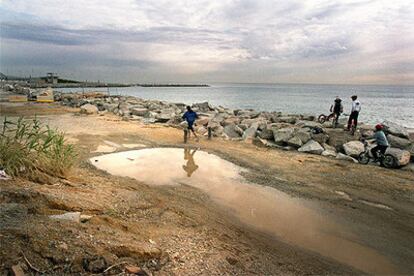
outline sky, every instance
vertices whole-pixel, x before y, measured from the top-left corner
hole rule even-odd
[[[155,83],[203,83],[226,82],[251,83],[318,83],[341,84],[414,84],[414,5],[411,0],[310,0],[306,1],[276,0],[272,1],[250,0],[176,0],[172,1],[158,0],[0,0],[0,72],[11,75],[44,75],[48,72],[54,72],[65,78],[114,82]]]

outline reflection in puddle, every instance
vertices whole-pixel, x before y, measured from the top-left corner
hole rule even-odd
[[[197,188],[209,194],[211,198],[229,209],[242,222],[279,238],[287,242],[315,251],[321,254],[369,273],[396,273],[395,268],[389,261],[374,250],[358,242],[358,237],[348,231],[325,216],[321,215],[316,207],[305,206],[304,201],[289,196],[273,188],[262,186],[247,182],[240,174],[243,169],[236,165],[211,154],[201,151],[185,149],[183,159],[183,149],[171,148],[159,148],[155,149],[145,149],[108,154],[90,159],[94,166],[115,175],[133,177],[145,183],[153,185],[171,185],[186,184]]]
[[[184,149],[184,160],[187,160],[187,164],[182,166],[185,171],[187,172],[187,176],[189,177],[198,169],[198,165],[195,164],[194,158],[194,154],[195,154],[197,150],[195,148],[191,153],[191,149],[186,149],[188,148]]]

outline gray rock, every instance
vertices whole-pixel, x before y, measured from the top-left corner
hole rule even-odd
[[[327,142],[329,138],[329,136],[325,133],[320,133],[316,134],[312,133],[311,134],[312,139],[316,141],[321,144],[323,144]]]
[[[309,141],[297,150],[300,152],[302,152],[316,154],[321,154],[324,150],[324,148],[317,142],[313,140],[309,140]]]
[[[389,121],[385,121],[381,124],[383,124],[385,132],[388,133],[389,133],[402,138],[409,138],[409,134],[407,129],[405,127],[395,123]]]
[[[395,148],[388,148],[386,152],[386,154],[391,154],[396,159],[397,163],[396,165],[399,166],[403,166],[407,165],[410,161],[411,155],[409,151],[399,149]]]
[[[274,136],[273,135],[273,131],[270,129],[266,129],[268,128],[261,130],[258,135],[259,137],[263,139],[272,140]]]
[[[336,150],[335,147],[328,145],[330,144],[324,143],[322,145],[326,151],[327,151],[335,152],[336,154]]]
[[[295,124],[297,120],[297,118],[296,117],[288,116],[280,116],[282,117],[277,117],[274,119],[276,123],[277,122],[284,123]]]
[[[336,157],[336,159],[341,160],[349,161],[351,162],[358,163],[358,161],[354,158],[350,156],[340,153],[338,153]]]
[[[224,132],[224,128],[220,125],[218,125],[218,126],[212,129],[213,133],[213,135],[217,137],[222,136],[223,132]]]
[[[232,116],[234,117],[229,117],[225,119],[222,123],[223,126],[226,126],[232,124],[236,124],[236,125],[240,123],[240,119],[239,118]]]
[[[284,128],[280,129],[272,129],[274,138],[274,141],[277,143],[287,143],[289,139],[293,137],[294,129],[295,128]]]
[[[295,137],[299,138],[301,140],[302,144],[304,144],[310,140],[311,139],[311,135],[309,131],[305,129],[300,129],[295,133]]]
[[[69,212],[59,215],[50,215],[49,218],[59,220],[67,220],[79,223],[80,222],[81,214],[80,212]]]
[[[348,156],[357,157],[358,157],[360,153],[364,151],[364,145],[362,142],[358,141],[350,141],[343,145],[343,148],[345,152]]]
[[[237,126],[243,130],[243,131],[247,129],[249,126],[245,124],[240,124]]]
[[[231,138],[237,138],[241,137],[241,136],[238,131],[236,131],[237,126],[233,123],[233,124],[226,125],[223,130],[226,135]]]
[[[317,127],[322,128],[322,125],[318,122],[313,121],[299,120],[301,121],[297,121],[295,125],[299,127],[303,127],[312,128]]]
[[[245,130],[242,137],[243,139],[244,140],[251,139],[255,137],[256,136],[256,132],[258,127],[258,123],[253,123],[250,127]]]
[[[132,107],[134,108],[130,108],[130,113],[133,115],[138,116],[142,116],[142,117],[146,115],[147,111],[148,112],[150,111],[146,108],[140,107],[142,108],[138,107]]]
[[[389,142],[391,145],[391,146],[402,149],[406,149],[410,147],[411,143],[410,140],[389,134],[387,137]]]
[[[203,102],[201,103],[196,103],[192,105],[193,108],[197,108],[198,111],[206,112],[208,111],[212,111],[215,109],[207,102]]]
[[[324,156],[332,157],[336,157],[337,154],[336,151],[328,150],[324,150],[321,155]]]
[[[237,125],[234,129],[241,137],[244,133],[244,130],[238,126]]]
[[[83,105],[82,105],[80,109],[81,109],[80,112],[84,114],[96,114],[98,113],[98,109],[95,105],[89,104],[85,104]]]
[[[156,120],[158,119],[152,118],[145,118],[141,121],[145,124],[152,124],[158,121]]]
[[[287,144],[291,146],[296,148],[300,148],[303,144],[301,140],[302,139],[300,139],[296,136],[295,136],[291,138],[287,141]]]

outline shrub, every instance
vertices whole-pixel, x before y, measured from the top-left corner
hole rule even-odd
[[[77,154],[73,146],[67,143],[64,138],[64,133],[51,129],[47,126],[41,124],[36,118],[32,120],[27,120],[21,117],[15,123],[5,118],[3,122],[0,137],[0,165],[9,175],[26,177],[32,179],[40,175],[47,175],[65,178],[76,160]]]

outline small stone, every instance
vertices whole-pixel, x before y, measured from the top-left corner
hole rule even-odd
[[[69,212],[59,215],[50,215],[49,218],[54,219],[63,220],[67,220],[79,223],[80,221],[80,212]]]
[[[125,266],[125,272],[132,274],[142,274],[143,272],[143,271],[140,267],[136,266]]]
[[[85,104],[83,105],[82,105],[80,109],[81,109],[80,112],[86,114],[96,114],[98,113],[98,109],[95,105],[89,104]]]

